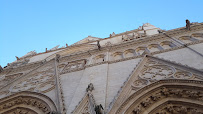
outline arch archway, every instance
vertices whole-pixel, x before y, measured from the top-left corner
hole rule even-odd
[[[25,91],[21,91],[23,92],[16,93],[14,94],[1,99],[0,100],[0,113],[3,114],[17,113],[22,114],[20,113],[31,114],[48,114],[52,112],[56,112],[57,110],[55,105],[53,101],[48,97],[42,94],[33,92]]]
[[[116,111],[117,112],[111,112],[109,113],[124,114],[178,114],[186,112],[189,113],[203,113],[203,81],[191,80],[184,80],[171,79],[167,80],[161,80],[144,87],[133,94],[129,97],[120,105]]]

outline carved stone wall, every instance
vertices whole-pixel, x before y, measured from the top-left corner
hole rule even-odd
[[[203,89],[200,84],[203,82],[193,81],[173,80],[163,80],[165,81],[160,81],[146,87],[131,95],[121,106],[116,113],[124,113],[128,114],[132,113],[137,114],[143,114],[147,113],[152,114],[156,113],[161,114],[177,114],[187,112],[199,113],[203,113]],[[184,83],[191,83],[189,84],[182,84]]]
[[[49,114],[53,111],[56,111],[56,108],[53,102],[48,97],[41,94],[29,92],[19,92],[19,93],[11,95],[11,96],[1,99],[0,104],[0,113],[3,114],[43,114]]]

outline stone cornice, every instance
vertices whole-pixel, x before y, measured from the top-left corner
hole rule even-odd
[[[98,63],[87,65],[82,68],[71,70],[64,73],[61,74],[63,74],[67,73],[74,72],[78,71],[83,70],[86,68],[95,66],[103,64],[111,64],[115,63],[129,60],[134,59],[141,58],[145,56],[146,55],[137,55],[139,56],[128,57],[130,58],[125,58],[117,60],[110,61],[106,61]],[[176,50],[186,48],[185,46],[178,46],[180,47],[176,47],[168,49],[163,50],[150,53],[148,54],[150,55],[154,55],[167,52]],[[191,43],[193,44],[189,43],[188,45],[192,45],[196,44],[203,43],[203,39],[202,41],[198,41]]]
[[[31,63],[21,66],[14,68],[10,67],[12,68],[7,68],[3,70],[2,74],[5,72],[14,72],[12,73],[23,71],[30,69],[32,69],[36,67],[41,65],[43,63],[40,61],[32,63]]]
[[[100,52],[97,48],[84,52],[76,53],[77,54],[65,56],[61,58],[62,60],[67,59],[69,60],[74,59],[78,59],[82,57],[88,57],[92,55],[97,54],[103,53],[107,51],[111,51],[121,49],[125,47],[129,47],[142,44],[142,45],[147,43],[148,42],[152,42],[152,41],[168,39],[171,40],[167,36],[161,33],[161,34],[152,35],[152,36],[145,37],[138,39],[127,41],[120,44],[116,44],[111,46],[102,47]],[[203,30],[203,23],[199,23],[199,24],[191,26],[191,30],[189,31],[186,30],[185,27],[175,29],[164,32],[168,35],[173,36],[174,36],[182,34],[194,32],[199,30]],[[11,69],[12,68],[4,69],[5,70],[1,73],[5,72],[12,71],[10,70],[17,72],[21,70],[22,70],[35,67],[35,65],[37,66],[41,61],[39,63],[39,61],[35,63],[30,63],[20,67]],[[151,53],[152,55],[155,54],[161,53],[173,50],[177,48],[173,48],[169,50],[158,51],[158,52]],[[192,45],[200,43],[202,43],[203,41],[198,41],[196,42],[189,43],[186,45]],[[79,44],[81,45],[77,45],[69,46],[67,49],[74,47],[82,46],[87,44]],[[184,47],[179,46],[181,47],[177,47],[179,48],[183,48]],[[55,49],[54,51],[56,51]]]
[[[36,70],[37,69],[38,69],[43,66],[51,62],[52,60],[53,62],[53,58],[51,61],[45,63],[41,63],[37,66],[33,68],[35,69],[33,69],[27,73],[22,75],[21,76],[14,79],[15,80],[10,80],[7,84],[0,88],[0,90],[5,88],[16,81],[21,79],[25,77]]]

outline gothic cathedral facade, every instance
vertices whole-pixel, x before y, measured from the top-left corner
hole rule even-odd
[[[192,23],[188,26],[165,31],[148,23],[141,26],[137,29],[117,34],[113,33],[107,38],[101,38],[89,36],[77,42],[73,45],[61,47],[57,46],[42,53],[38,53],[32,51],[21,57],[16,57],[17,60],[0,69],[0,113],[3,114],[203,114],[203,23]]]

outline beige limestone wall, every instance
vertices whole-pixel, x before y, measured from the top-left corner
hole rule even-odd
[[[75,92],[80,83],[81,79],[82,76],[84,71],[82,69],[81,71],[73,72],[61,75],[60,78],[62,89],[63,90],[65,103],[66,109],[70,109],[68,108],[72,101],[73,96],[74,98]]]
[[[123,84],[127,79],[130,75],[136,66],[140,62],[141,58],[136,58],[138,59],[134,59],[126,61],[119,62],[111,64],[109,64],[108,76],[108,80],[107,85],[108,85],[107,89],[106,102],[105,106],[106,108],[107,109],[110,103],[111,102],[112,102],[114,98],[117,94]]]
[[[202,67],[203,61],[203,57],[194,52],[187,48],[182,48],[184,49],[180,49],[172,51],[167,52],[154,55],[156,57],[162,58],[166,60],[175,61],[176,63],[180,63],[184,65],[189,65],[187,66],[193,67],[197,69],[203,69],[203,65]],[[203,44],[196,44],[198,45],[194,45],[191,47],[195,49],[198,48],[203,47]],[[197,49],[197,52],[198,50],[201,54],[202,52],[202,50],[201,49]]]
[[[107,65],[109,64],[103,64],[92,67],[89,67],[83,70],[76,72],[69,73],[62,75],[61,74],[62,87],[64,92],[65,102],[68,114],[72,112],[82,99],[85,95],[86,91],[86,89],[89,83],[93,83],[95,89],[92,94],[94,95],[96,102],[96,104],[102,104],[104,107],[105,101],[106,89],[107,71]],[[66,85],[68,84],[69,86]]]

